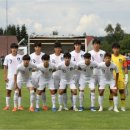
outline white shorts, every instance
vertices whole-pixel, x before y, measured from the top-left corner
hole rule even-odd
[[[93,78],[94,76],[94,82],[95,88],[98,84],[99,87],[100,81],[100,77],[102,76],[98,75],[94,75]]]
[[[9,80],[6,84],[6,89],[9,90],[13,90],[14,88],[14,79],[7,79]]]
[[[109,85],[110,87],[110,89],[117,89],[115,86],[115,80],[105,81],[107,80],[102,80],[101,82],[100,80],[100,85],[99,89],[105,89],[106,85]]]
[[[57,71],[53,73],[54,85],[55,89],[59,89],[60,85],[60,71]]]
[[[32,78],[32,83],[34,87],[34,88],[38,88],[38,85],[40,72],[33,74],[31,78]]]
[[[39,90],[42,90],[47,87],[49,88],[47,89],[54,90],[55,90],[54,84],[54,80],[52,79],[44,82],[42,81],[40,82],[39,80],[38,87],[37,89]]]
[[[80,80],[79,83],[80,86],[79,87],[80,90],[84,90],[87,85],[89,86],[90,90],[94,90],[95,88],[94,80],[90,80],[86,81],[84,80]]]
[[[59,89],[66,89],[68,85],[69,87],[70,85],[70,89],[77,89],[75,83],[73,82],[67,83],[69,82],[60,82],[60,86]]]
[[[28,88],[33,87],[32,81],[30,79],[25,82],[21,81],[17,81],[18,88],[21,89],[23,85],[24,87],[24,85]]]

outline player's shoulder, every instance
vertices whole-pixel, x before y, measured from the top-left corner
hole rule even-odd
[[[90,51],[87,52],[91,54],[94,53],[94,50],[90,50]]]
[[[105,51],[100,49],[99,52],[103,54],[107,53]]]
[[[85,53],[86,52],[82,50],[81,49],[80,54],[84,55]]]
[[[105,62],[102,62],[97,65],[99,66],[105,66]]]
[[[84,65],[86,63],[83,61],[79,61],[77,65]]]

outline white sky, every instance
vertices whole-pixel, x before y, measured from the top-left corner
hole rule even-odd
[[[82,35],[85,31],[87,35],[92,35],[101,36],[106,34],[104,30],[104,29],[110,22],[115,27],[116,23],[120,23],[125,32],[130,33],[130,0],[8,0],[8,16],[9,24],[16,24],[14,25],[21,24],[19,25],[25,24],[27,27],[28,31],[30,34],[34,32],[37,34],[51,34],[53,30],[57,30],[58,31],[60,35],[67,35],[69,34]],[[6,15],[5,11],[6,7],[6,0],[0,0],[0,27],[5,27],[6,25]]]

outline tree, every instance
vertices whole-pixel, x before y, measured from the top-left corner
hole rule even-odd
[[[106,33],[109,35],[113,35],[114,31],[114,30],[111,24],[108,24],[106,28],[105,29]]]
[[[20,29],[19,25],[17,25],[16,30],[16,36],[18,40],[18,43],[21,39],[21,36]]]
[[[0,35],[3,35],[4,31],[2,27],[0,29]]]

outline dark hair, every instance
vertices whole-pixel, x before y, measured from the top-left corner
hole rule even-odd
[[[104,56],[104,59],[106,57],[110,57],[111,59],[111,53],[107,52],[106,52]]]
[[[31,59],[29,55],[27,54],[28,55],[24,55],[22,59],[25,60],[29,60],[30,62],[30,58]]]
[[[120,46],[119,43],[113,43],[112,48],[112,49],[115,48],[119,48],[120,50]]]
[[[35,44],[34,42],[34,47],[42,47],[42,44],[40,42],[36,42]]]
[[[62,48],[62,46],[60,42],[58,41],[56,41],[54,45],[54,48]]]
[[[16,43],[12,43],[10,46],[10,48],[14,48],[18,49],[18,44]]]
[[[93,45],[96,44],[100,44],[101,43],[99,39],[94,39],[93,41]]]
[[[84,56],[84,58],[89,59],[91,59],[91,54],[89,53],[85,53]]]
[[[41,58],[43,60],[50,60],[50,56],[48,54],[44,54]]]
[[[71,58],[71,54],[68,52],[66,53],[64,53],[64,58]]]
[[[81,45],[81,41],[79,40],[75,40],[74,43],[74,45]]]

